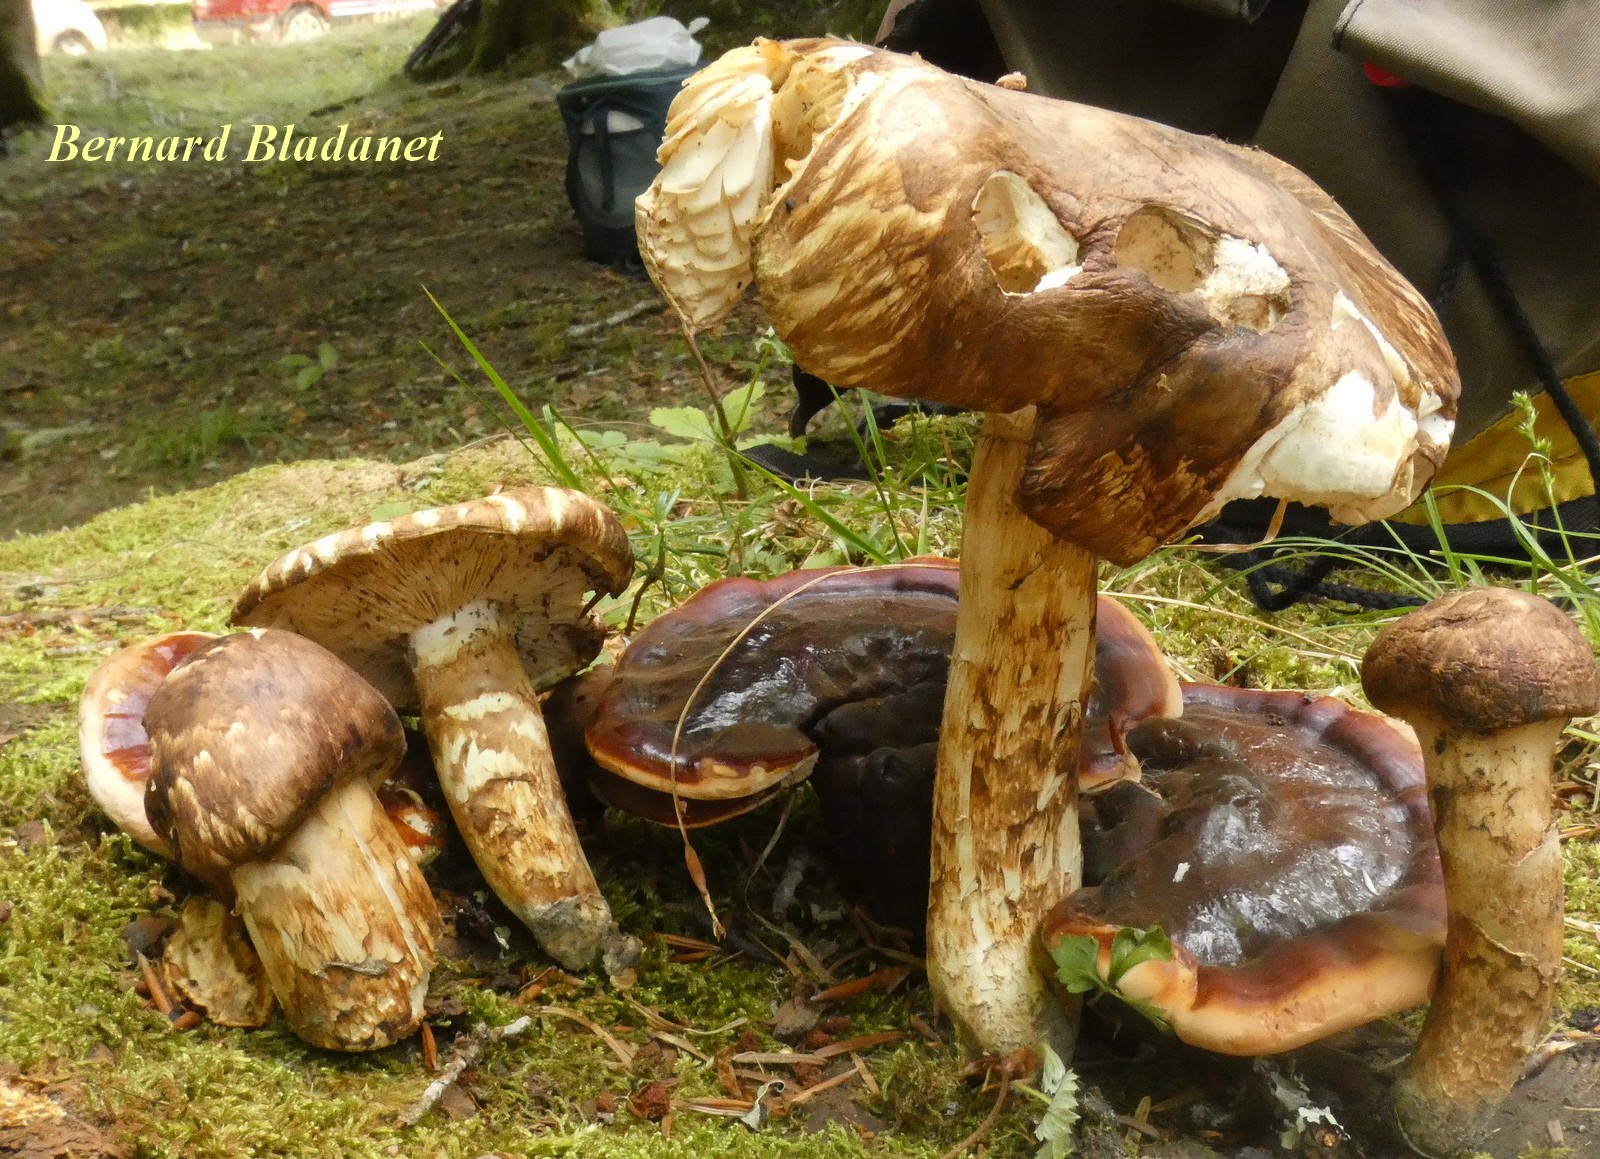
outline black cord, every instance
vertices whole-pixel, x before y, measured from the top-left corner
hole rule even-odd
[[[1513,334],[1539,380],[1579,446],[1590,473],[1592,491],[1600,481],[1600,439],[1567,388],[1519,300],[1491,239],[1477,222],[1463,195],[1461,156],[1439,114],[1446,100],[1428,91],[1407,86],[1382,89],[1424,181],[1446,217],[1451,233],[1451,249],[1443,282],[1453,291],[1462,254],[1470,263],[1500,315]]]

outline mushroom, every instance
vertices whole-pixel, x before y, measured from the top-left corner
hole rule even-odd
[[[586,665],[597,653],[604,633],[587,593],[616,594],[628,584],[634,564],[626,535],[612,512],[580,493],[553,488],[528,488],[331,534],[268,565],[235,603],[233,623],[286,628],[321,643],[365,676],[402,712],[417,708],[455,824],[488,884],[557,962],[570,969],[588,968],[604,951],[610,973],[622,972],[637,943],[619,934],[582,850],[559,786],[536,693]]]
[[[184,867],[215,889],[233,896],[276,996],[296,1034],[316,1046],[345,1051],[376,1050],[413,1033],[420,1023],[431,965],[437,913],[425,880],[378,803],[374,788],[402,758],[404,740],[398,716],[379,694],[324,648],[290,632],[258,630],[221,637],[199,648],[152,695],[144,720],[152,745],[145,813]]]
[[[657,285],[692,329],[717,322],[754,282],[767,315],[800,364],[833,382],[989,411],[970,475],[962,552],[960,611],[939,745],[928,940],[929,978],[944,1008],[979,1049],[1009,1055],[1048,1039],[1059,1052],[1070,1049],[1071,1013],[1052,1000],[1033,953],[1043,911],[1079,884],[1076,750],[1091,666],[1098,560],[1130,565],[1236,498],[1264,495],[1326,506],[1344,523],[1383,517],[1410,505],[1445,454],[1458,388],[1452,360],[1432,311],[1323,193],[1295,170],[1262,154],[1119,114],[964,80],[908,57],[837,41],[760,42],[734,50],[690,79],[671,107],[659,176],[636,203],[642,257]]]
[[[138,844],[169,861],[176,856],[151,827],[145,813],[145,794],[150,772],[150,744],[143,718],[150,698],[174,668],[217,634],[179,631],[129,645],[108,657],[90,676],[80,699],[79,716],[80,756],[88,790],[107,815]],[[437,781],[424,747],[419,751],[408,730],[405,757],[393,775],[377,787],[380,801],[419,866],[430,863],[448,843],[448,826],[433,807]],[[213,923],[197,921],[196,931]]]
[[[1409,721],[1422,745],[1450,912],[1444,968],[1415,1051],[1399,1076],[1392,1095],[1399,1125],[1412,1145],[1430,1156],[1451,1153],[1473,1139],[1518,1078],[1546,1023],[1561,967],[1564,905],[1560,844],[1551,813],[1553,758],[1568,720],[1600,710],[1600,673],[1590,646],[1566,614],[1546,600],[1510,589],[1484,588],[1448,594],[1382,629],[1367,652],[1362,665],[1363,686],[1375,707]]]
[[[607,802],[663,824],[708,825],[749,810],[819,768],[829,768],[830,779],[850,780],[849,760],[886,748],[907,748],[936,740],[949,653],[957,618],[958,569],[952,560],[921,558],[887,566],[804,570],[761,581],[735,577],[715,582],[645,626],[609,672],[584,736],[597,766],[590,781]],[[1098,647],[1080,773],[1088,786],[1139,774],[1120,737],[1134,721],[1182,711],[1178,685],[1149,634],[1132,615],[1108,599],[1102,612],[1109,624]]]
[[[212,1023],[240,1029],[264,1026],[272,1012],[274,996],[260,958],[249,941],[241,918],[218,900],[204,895],[186,899],[162,956],[162,969],[168,986],[188,1004],[203,1009]]]
[[[730,577],[707,586],[639,631],[620,658],[584,739],[594,760],[617,778],[665,798],[665,821],[673,823],[672,802],[739,802],[738,811],[811,773],[818,749],[804,729],[822,713],[844,701],[871,696],[944,673],[954,615],[955,571],[949,563],[918,562],[870,569],[838,568],[797,571],[763,581]],[[618,793],[617,781],[603,778],[594,783],[602,797]]]
[[[1107,847],[1104,877],[1066,899],[1045,920],[1044,940],[1070,989],[1103,988],[1149,1012],[1187,1043],[1227,1054],[1258,1055],[1282,1052],[1425,1001],[1436,974],[1444,938],[1445,903],[1420,754],[1414,741],[1383,719],[1328,697],[1185,684],[1183,718],[1148,720],[1129,731],[1128,742],[1144,768],[1143,780],[1092,798],[1096,815],[1084,823],[1085,845]]]
[[[196,650],[217,637],[212,633],[172,632],[124,647],[107,658],[88,678],[79,703],[80,756],[88,791],[108,816],[140,846],[170,861],[175,855],[149,823],[145,813],[145,791],[150,769],[149,739],[143,721],[150,698],[170,673]]]
[[[410,728],[405,728],[405,755],[395,771],[376,787],[379,802],[415,862],[422,868],[432,863],[449,846],[452,827],[441,812],[447,808],[442,799],[436,772],[424,737]]]

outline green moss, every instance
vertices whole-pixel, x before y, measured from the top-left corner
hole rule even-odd
[[[623,1100],[651,1078],[673,1078],[679,1096],[719,1095],[715,1071],[687,1055],[627,1071],[599,1038],[566,1019],[542,1017],[526,1035],[491,1047],[462,1084],[477,1110],[456,1120],[437,1113],[407,1131],[393,1124],[429,1081],[412,1043],[370,1056],[335,1057],[303,1047],[278,1020],[256,1033],[208,1028],[176,1034],[135,996],[121,929],[143,913],[167,914],[192,884],[111,833],[78,782],[74,702],[90,669],[123,640],[177,628],[221,629],[235,593],[268,561],[301,543],[350,524],[552,478],[554,472],[514,441],[506,439],[401,466],[355,461],[264,468],[216,486],[107,513],[76,529],[0,543],[0,710],[0,733],[21,732],[0,745],[0,898],[13,906],[0,936],[0,1063],[76,1079],[91,1093],[79,1107],[145,1156],[478,1156],[484,1154],[618,1156],[936,1156],[977,1127],[994,1099],[965,1075],[958,1050],[909,1038],[866,1054],[880,1093],[845,1088],[892,1129],[869,1142],[838,1121],[807,1134],[804,1108],[754,1134],[731,1121],[678,1112],[668,1138],[621,1107],[610,1125],[595,1120],[592,1101],[603,1092]],[[759,575],[859,550],[823,521],[826,514],[889,556],[954,550],[959,534],[955,469],[970,441],[971,423],[940,420],[898,435],[891,448],[898,483],[881,493],[863,485],[819,490],[811,508],[757,479],[749,503],[737,501],[719,451],[659,442],[612,447],[594,460],[565,435],[560,450],[585,484],[610,497],[632,532],[643,572],[659,558],[662,574],[641,603],[647,614],[736,567]],[[1358,694],[1356,661],[1375,625],[1310,606],[1263,621],[1229,580],[1178,548],[1105,580],[1151,626],[1184,675]],[[597,983],[550,974],[538,1002],[581,1013],[637,1050],[651,1043],[637,1002],[699,1032],[690,1041],[710,1054],[750,1031],[769,1050],[771,1013],[794,993],[790,971],[741,958],[679,963],[663,941],[650,942],[630,1001]],[[630,930],[704,936],[706,925],[676,834],[613,816],[592,841],[597,870],[616,915]],[[773,806],[693,837],[720,914],[785,955],[784,939],[751,916],[773,889],[776,867],[817,834],[815,803],[800,793],[763,871],[752,873],[752,854],[771,840],[781,809]],[[509,1023],[524,1008],[484,983],[496,973],[536,975],[548,965],[524,935],[514,931],[509,954],[490,965],[458,959],[441,964],[433,994],[461,1002],[461,1022]],[[840,1006],[854,1034],[907,1027],[909,1011],[932,1018],[926,987],[911,982],[894,995],[866,994]],[[1600,853],[1590,841],[1568,842],[1569,913],[1582,924],[1600,916]],[[1032,1155],[1030,1107],[1013,1103],[985,1142],[994,1159]],[[821,916],[791,928],[806,946],[832,956],[858,945],[847,923]],[[1562,983],[1561,1006],[1600,1005],[1599,977],[1574,966]],[[1600,943],[1578,924],[1569,931],[1568,958],[1600,971]],[[864,955],[841,973],[864,973],[873,959]],[[627,599],[609,609],[620,624]]]

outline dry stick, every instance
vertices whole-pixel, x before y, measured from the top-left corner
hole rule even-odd
[[[735,436],[723,407],[721,396],[717,392],[712,373],[698,347],[694,332],[687,321],[680,315],[680,327],[695,362],[712,403],[712,408],[725,443],[725,451],[734,480],[736,495],[741,502],[748,501],[749,497],[748,481],[735,444]]]
[[[469,1032],[468,1040],[436,1080],[429,1084],[420,1098],[399,1117],[397,1126],[407,1129],[416,1123],[434,1107],[447,1090],[455,1083],[466,1068],[473,1063],[489,1043],[519,1035],[531,1025],[532,1018],[525,1015],[502,1027],[488,1028],[480,1025]]]
[[[170,1018],[174,1008],[157,973],[152,964],[141,952],[136,952],[136,958],[146,985],[150,993],[150,1000],[159,1013]]]
[[[583,337],[601,330],[620,325],[653,310],[659,310],[661,303],[656,299],[649,299],[615,312],[602,319],[568,326],[564,336],[569,340]]]
[[[987,1116],[971,1134],[943,1155],[939,1159],[954,1159],[982,1140],[992,1129],[997,1121],[1009,1093],[1011,1079],[1009,1070],[1002,1068],[999,1093],[994,1105]]]
[[[588,1030],[602,1040],[618,1058],[625,1068],[632,1068],[635,1056],[633,1049],[619,1040],[593,1021],[574,1011],[555,1006],[540,1006],[530,1012],[535,1015],[560,1017],[574,1022]]]

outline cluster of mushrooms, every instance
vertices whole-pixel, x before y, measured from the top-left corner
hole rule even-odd
[[[970,477],[960,566],[939,559],[717,582],[645,627],[617,661],[540,695],[591,663],[603,640],[593,601],[627,587],[633,559],[612,514],[576,493],[536,488],[330,535],[271,564],[236,604],[234,636],[174,639],[113,659],[85,692],[84,758],[97,798],[138,840],[192,870],[243,918],[291,1024],[310,1041],[347,1050],[379,1047],[416,1027],[432,954],[433,909],[415,862],[373,793],[401,758],[399,712],[416,713],[452,816],[488,883],[564,967],[625,969],[638,944],[613,923],[573,831],[542,711],[560,711],[590,785],[608,803],[680,828],[719,822],[812,778],[849,888],[884,920],[925,929],[929,983],[971,1047],[1001,1057],[1072,1046],[1077,1009],[1053,979],[1052,954],[1071,990],[1092,982],[1156,1014],[1188,1042],[1235,1054],[1278,1052],[1433,997],[1426,1029],[1395,1090],[1400,1126],[1425,1153],[1444,1154],[1468,1139],[1506,1092],[1548,1015],[1560,960],[1562,887],[1549,807],[1551,758],[1567,719],[1600,708],[1600,671],[1577,628],[1549,602],[1494,588],[1445,598],[1383,631],[1363,667],[1370,700],[1416,732],[1327,698],[1178,685],[1146,631],[1095,589],[1099,561],[1132,564],[1240,496],[1320,503],[1346,523],[1384,517],[1412,504],[1446,453],[1459,382],[1434,314],[1322,192],[1275,159],[1132,118],[955,78],[916,59],[829,40],[742,47],[690,78],[672,108],[659,178],[637,204],[641,252],[656,284],[692,330],[715,324],[751,287],[798,362],[835,382],[988,411]],[[263,692],[277,670],[294,696]]]

